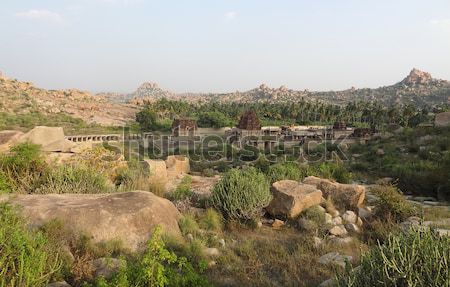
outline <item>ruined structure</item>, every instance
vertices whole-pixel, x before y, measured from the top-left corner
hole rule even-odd
[[[172,124],[172,135],[176,137],[183,136],[195,136],[196,134],[197,129],[198,129],[196,121],[192,119],[188,119],[184,118],[185,119],[175,119]]]
[[[239,123],[237,127],[238,128],[242,130],[247,130],[251,131],[256,130],[254,131],[259,130],[261,129],[261,125],[259,119],[254,111],[246,111],[241,117]]]

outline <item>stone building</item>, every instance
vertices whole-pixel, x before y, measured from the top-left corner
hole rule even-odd
[[[198,129],[196,121],[192,119],[182,118],[184,119],[175,119],[172,124],[172,135],[176,137],[184,136],[188,136],[192,137],[196,135],[197,129]]]

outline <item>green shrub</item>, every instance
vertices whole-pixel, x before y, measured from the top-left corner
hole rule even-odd
[[[389,185],[384,185],[382,186],[377,186],[371,189],[371,192],[375,194],[378,198],[374,212],[376,217],[381,219],[392,220],[395,222],[400,222],[405,220],[409,217],[419,215],[419,209],[415,206],[406,200],[402,195],[400,190],[393,186]]]
[[[299,181],[305,178],[307,174],[307,167],[300,167],[297,163],[293,162],[286,162],[284,163],[280,163],[272,165],[268,168],[267,175],[271,183],[281,180],[292,180]]]
[[[43,233],[36,231],[30,231],[26,228],[23,220],[11,206],[2,203],[0,206],[0,286],[39,286],[46,285],[55,273],[57,273],[62,266],[58,257],[52,256],[52,249]]]
[[[0,171],[0,194],[5,193],[9,193],[11,192],[11,188],[12,184],[10,183],[10,179],[7,177],[3,171]]]
[[[107,191],[107,181],[101,174],[87,167],[82,166],[64,165],[55,167],[52,171],[47,173],[42,180],[42,184],[36,189],[35,193],[45,194],[50,193],[62,194],[67,193],[76,193],[80,194],[95,193],[102,193]]]
[[[318,224],[318,225],[322,225],[325,221],[325,212],[318,206],[313,206],[304,211],[301,216],[306,219],[311,220]]]
[[[215,210],[211,208],[208,208],[204,214],[200,217],[199,223],[201,228],[208,230],[217,232],[222,230],[222,224],[223,224],[222,220],[222,216]]]
[[[226,173],[222,179],[214,186],[211,198],[211,204],[224,215],[226,219],[251,220],[259,216],[261,209],[268,205],[272,197],[269,189],[269,185],[264,175],[256,170],[255,168],[248,168],[243,170],[233,169]]]
[[[169,199],[176,201],[178,201],[186,199],[191,197],[192,195],[191,185],[192,183],[192,177],[190,176],[184,176],[180,183],[175,190],[168,195]]]
[[[346,268],[346,272],[342,274],[338,274],[338,286],[361,287],[365,286],[402,287],[434,287],[449,286],[450,270],[450,238],[445,236],[439,236],[430,231],[423,232],[413,229],[407,233],[391,234],[387,240],[383,245],[378,245],[362,256],[360,264],[357,269]]]
[[[45,162],[40,152],[40,146],[28,143],[22,143],[11,148],[11,153],[0,155],[0,170],[2,173],[3,183],[8,185],[13,192],[22,193],[30,193],[36,188],[42,175],[46,173],[48,169],[48,166]]]
[[[199,230],[199,226],[195,219],[192,215],[188,214],[187,214],[181,218],[178,223],[179,226],[181,230],[184,235],[189,234],[189,233],[193,235],[197,234]]]
[[[103,279],[96,282],[96,286],[109,286],[120,287],[133,286],[137,287],[152,286],[206,286],[210,286],[208,280],[201,274],[204,270],[205,266],[201,264],[196,268],[184,257],[179,257],[174,253],[167,249],[162,238],[162,229],[158,226],[154,231],[151,238],[148,243],[146,252],[137,260],[127,262],[127,266],[121,270],[109,281]]]
[[[322,163],[318,166],[314,168],[310,168],[309,170],[309,174],[307,175],[314,175],[322,178],[333,179],[340,183],[350,183],[352,178],[352,174],[346,169],[342,163],[336,162],[326,162]]]

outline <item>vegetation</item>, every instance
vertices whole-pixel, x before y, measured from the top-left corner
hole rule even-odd
[[[177,201],[186,199],[191,197],[192,195],[191,185],[192,183],[192,178],[189,176],[184,176],[181,181],[179,185],[176,187],[175,191],[171,192],[168,196],[171,200]]]
[[[264,175],[256,170],[255,168],[248,168],[243,170],[233,169],[226,173],[222,179],[214,186],[211,197],[211,204],[224,215],[225,218],[235,220],[251,220],[256,218],[260,213],[262,208],[268,205],[272,197],[269,189],[269,185]]]
[[[422,232],[414,229],[407,233],[392,234],[384,244],[373,247],[371,250],[362,256],[359,267],[354,269],[347,268],[345,274],[338,274],[338,286],[347,286],[351,287],[366,286],[380,286],[387,287],[391,286],[408,287],[434,287],[449,286],[450,270],[450,237],[435,235],[432,231]]]
[[[0,286],[20,286],[29,287],[45,285],[61,268],[61,262],[58,256],[54,256],[52,249],[46,236],[41,231],[30,231],[26,228],[22,218],[12,207],[0,202]]]
[[[299,181],[303,179],[307,176],[308,171],[308,167],[303,167],[294,162],[286,162],[284,163],[280,163],[269,166],[267,173],[270,183],[272,183],[281,180],[287,180],[285,179]]]

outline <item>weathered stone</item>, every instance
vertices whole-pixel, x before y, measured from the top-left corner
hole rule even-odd
[[[46,146],[56,142],[62,142],[64,139],[64,133],[62,127],[55,127],[37,126],[31,130],[23,135],[19,138],[19,142],[23,143],[25,142],[29,142],[34,144],[41,145],[44,151]]]
[[[174,178],[180,175],[186,174],[189,173],[190,169],[189,159],[187,157],[179,155],[175,155],[171,156],[168,156],[165,162],[167,167],[167,174],[170,178]]]
[[[78,143],[74,143],[74,145],[70,150],[71,153],[79,154],[84,152],[93,148],[92,142],[76,142]]]
[[[7,130],[3,130],[5,131],[0,131],[0,153],[9,151],[10,148],[19,142],[20,137],[24,135],[21,131]]]
[[[438,228],[433,230],[440,236],[446,236],[450,237],[450,230],[448,229]]]
[[[216,248],[205,248],[204,250],[204,254],[207,256],[215,257],[220,256],[220,251]]]
[[[359,217],[358,216],[356,224],[358,227],[362,227],[363,226],[363,222],[361,218]]]
[[[327,179],[322,179],[314,176],[310,176],[304,179],[303,183],[316,186],[320,190],[323,192],[324,198],[330,198],[336,204],[340,204],[344,206],[349,209],[355,209],[363,204],[365,196],[365,187],[361,185],[351,184],[342,184],[331,181]]]
[[[149,181],[156,184],[166,184],[168,180],[166,162],[162,160],[144,160],[142,163],[145,169],[146,168],[149,172]]]
[[[356,224],[352,223],[347,223],[345,226],[346,230],[348,230],[350,232],[355,233],[359,233],[360,231],[359,227]]]
[[[343,220],[348,223],[355,223],[357,222],[357,218],[358,218],[356,214],[352,211],[347,210],[342,216]]]
[[[225,240],[225,239],[221,238],[221,240],[220,238],[218,242],[219,244],[223,249],[226,245]]]
[[[313,206],[320,204],[322,197],[322,192],[313,186],[299,183],[291,180],[282,180],[272,184],[271,191],[273,195],[272,201],[266,209],[272,216],[281,216],[291,218],[295,218],[303,211]]]
[[[80,234],[84,233],[92,236],[93,243],[111,240],[121,240],[126,248],[134,250],[144,247],[153,229],[158,225],[162,226],[164,231],[176,235],[181,235],[178,224],[181,215],[173,204],[168,200],[157,196],[152,193],[143,191],[106,194],[58,194],[36,195],[19,195],[9,198],[9,202],[21,206],[24,215],[32,226],[38,226],[53,219],[60,219],[70,228]]]
[[[327,213],[325,213],[325,223],[328,224],[332,224],[332,220],[333,218],[331,214]]]
[[[439,127],[443,127],[450,126],[450,110],[449,112],[445,112],[436,114],[435,119],[435,126]]]
[[[332,218],[332,224],[335,225],[339,225],[343,224],[343,221],[341,217],[339,216]]]
[[[322,246],[323,242],[324,241],[320,238],[316,236],[314,236],[313,240],[313,244],[314,248],[318,248]]]
[[[347,245],[353,242],[354,239],[351,237],[334,237],[330,239],[330,242],[331,244],[340,246]]]
[[[359,207],[358,210],[358,216],[363,219],[366,219],[372,216],[372,212],[371,209],[362,207]]]
[[[345,267],[346,263],[346,261],[350,261],[353,259],[352,256],[344,255],[342,255],[337,252],[332,252],[324,255],[319,258],[318,262],[325,265],[335,265],[343,267]]]
[[[349,234],[343,225],[336,225],[329,229],[329,233],[332,235],[339,236],[343,236]]]
[[[285,225],[285,222],[281,220],[277,219],[276,219],[271,223],[273,224],[271,224],[273,228],[277,229],[280,228]]]
[[[72,148],[76,145],[74,143],[68,140],[64,139],[60,140],[58,140],[42,147],[41,150],[47,152],[62,152],[64,153],[71,152]]]
[[[47,285],[47,287],[70,287],[72,286],[65,281],[57,281],[59,282],[54,282]]]
[[[110,258],[99,258],[93,261],[93,262],[95,277],[103,277],[107,279],[111,278],[111,277],[121,269],[126,267],[126,261],[122,259]]]
[[[321,287],[332,287],[337,285],[335,280],[331,278],[332,279],[329,279],[325,281],[324,281],[318,286]]]

